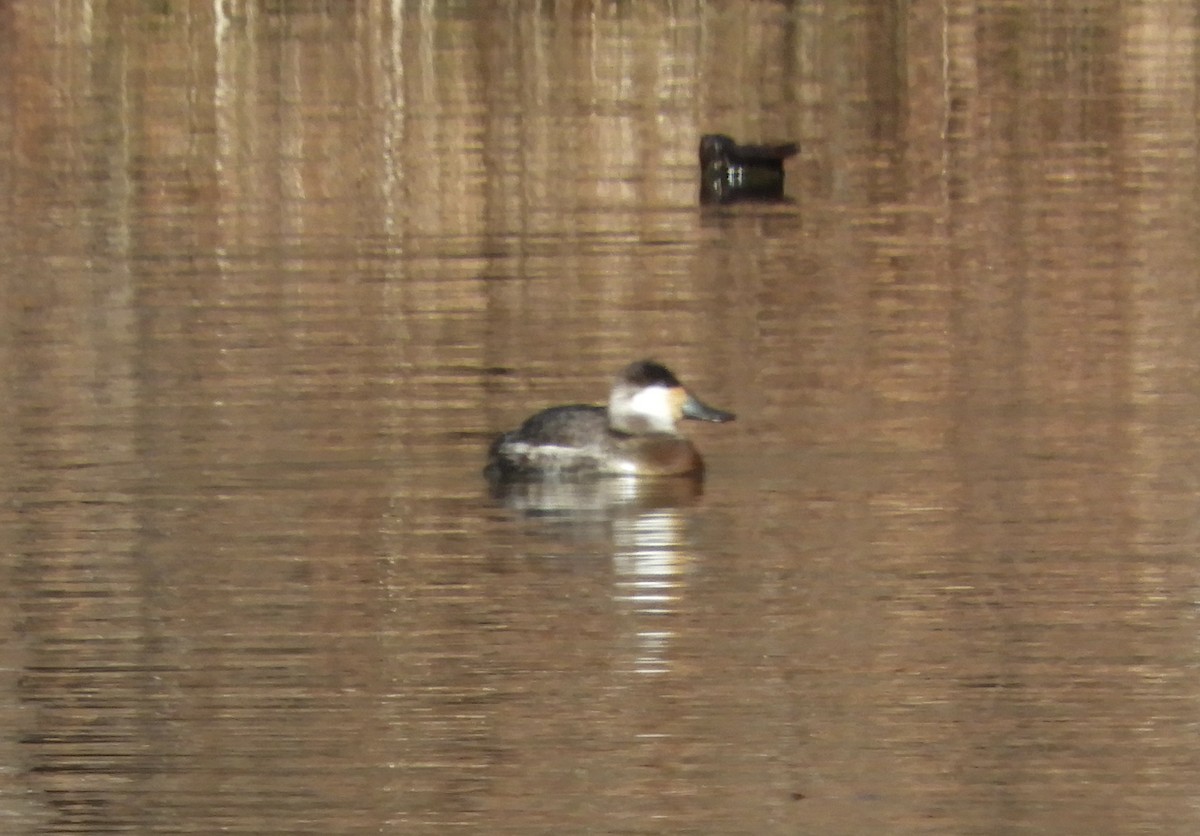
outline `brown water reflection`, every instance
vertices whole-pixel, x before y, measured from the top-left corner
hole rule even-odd
[[[1061,8],[972,3],[897,9],[868,3],[505,4],[482,13],[465,4],[10,3],[0,4],[0,369],[0,619],[0,832],[589,832],[869,833],[1193,832],[1200,696],[1195,640],[1200,479],[1197,439],[1196,30],[1194,9],[1178,1]],[[706,485],[604,483],[491,495],[479,472],[489,436],[542,406],[588,398],[626,361],[656,355],[740,421],[692,431],[709,465]],[[801,142],[782,202],[699,207],[695,141],[704,132]]]

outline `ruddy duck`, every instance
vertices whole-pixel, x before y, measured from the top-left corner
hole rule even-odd
[[[707,406],[686,390],[670,370],[655,361],[645,360],[630,364],[618,374],[613,383],[607,407],[581,404],[551,407],[531,416],[518,429],[500,435],[491,445],[485,474],[491,479],[560,475],[623,474],[639,476],[702,475],[704,462],[694,445],[680,434],[675,423],[684,418],[716,422],[732,421],[734,414]]]
[[[740,199],[783,199],[784,161],[798,152],[799,146],[795,143],[761,144],[738,144],[728,135],[710,134],[702,137],[699,146],[699,157],[701,177],[701,199],[705,202],[728,202]]]

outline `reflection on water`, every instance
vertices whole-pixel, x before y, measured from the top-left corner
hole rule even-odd
[[[107,3],[0,2],[0,502],[0,832],[15,833],[702,832],[798,833],[1196,832],[1197,686],[1200,250],[1196,233],[1196,14],[1178,0],[1102,5],[743,3]],[[708,464],[707,482],[525,484],[492,497],[479,475],[489,438],[544,403],[564,403],[637,356],[656,356],[740,419],[721,431],[689,427]],[[786,165],[785,200],[697,205],[697,138],[710,132],[802,144]]]
[[[532,517],[563,520],[575,527],[593,520],[609,522],[620,516],[634,516],[660,509],[688,506],[695,502],[703,493],[703,480],[689,476],[642,479],[626,476],[568,479],[559,478],[498,481],[492,485],[492,495],[506,507]]]
[[[614,565],[616,576],[616,601],[636,617],[636,654],[631,668],[640,673],[663,673],[671,669],[670,650],[670,616],[686,605],[684,583],[690,562],[689,545],[683,529],[684,521],[675,511],[660,510],[619,522],[614,531]]]
[[[492,494],[507,507],[536,522],[539,531],[566,539],[590,541],[609,553],[614,572],[613,598],[631,626],[633,648],[628,668],[639,673],[661,673],[670,669],[671,616],[683,605],[684,579],[692,559],[684,509],[697,503],[703,490],[703,480],[687,477],[644,479],[617,476],[596,478],[528,480],[496,483]]]

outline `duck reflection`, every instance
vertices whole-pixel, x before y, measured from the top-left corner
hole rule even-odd
[[[504,506],[527,516],[561,520],[571,523],[581,523],[593,519],[608,521],[640,512],[682,507],[693,503],[703,493],[703,480],[690,476],[645,479],[634,476],[602,476],[573,478],[489,480],[491,495]]]
[[[757,144],[739,144],[730,137],[722,134],[710,134],[702,137],[699,146],[700,178],[700,200],[702,204],[746,202],[788,202],[784,191],[784,161],[797,153],[800,147],[795,143]]]
[[[683,517],[676,511],[661,508],[627,520],[619,520],[614,527],[615,602],[637,617],[631,652],[633,671],[644,674],[661,674],[669,671],[669,648],[673,636],[672,617],[681,609],[685,578],[692,562],[686,547],[687,539]]]
[[[689,542],[686,511],[703,493],[703,480],[693,477],[645,478],[612,476],[581,479],[552,479],[492,482],[492,496],[501,504],[560,537],[600,541],[611,554],[614,571],[613,600],[619,611],[628,615],[632,630],[624,634],[629,646],[623,655],[629,670],[642,674],[660,674],[670,671],[670,649],[674,631],[671,623],[681,608],[686,576],[694,561]]]

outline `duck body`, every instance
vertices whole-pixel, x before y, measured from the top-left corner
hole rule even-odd
[[[797,153],[800,147],[795,143],[753,144],[739,144],[729,136],[721,134],[709,134],[702,137],[699,144],[699,156],[701,179],[701,198],[706,202],[729,202],[740,199],[779,199],[783,197],[784,161]]]
[[[798,143],[740,144],[727,135],[719,134],[708,134],[701,138],[699,146],[700,168],[705,169],[716,166],[729,170],[748,169],[757,169],[782,175],[784,161],[797,153],[799,149]]]
[[[654,361],[640,361],[625,368],[615,379],[607,406],[578,404],[550,407],[531,416],[516,429],[499,435],[490,447],[485,474],[491,479],[534,478],[587,475],[702,476],[703,460],[693,443],[678,432],[675,423],[682,418],[720,422],[733,420],[734,415],[707,406],[686,391],[670,371]]]
[[[617,474],[655,476],[660,475],[700,475],[703,471],[703,461],[693,443],[686,438],[665,433],[630,434],[615,430],[610,426],[607,408],[603,406],[576,404],[548,408],[530,417],[517,430],[500,435],[489,450],[489,475],[508,477],[555,475]]]

